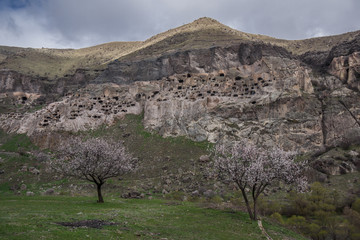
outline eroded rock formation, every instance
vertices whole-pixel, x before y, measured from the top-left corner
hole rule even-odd
[[[86,70],[79,70],[72,76],[60,78],[53,82],[42,79],[32,78],[7,70],[0,71],[0,100],[10,96],[21,104],[30,104],[41,97],[57,99],[65,94],[62,98],[33,113],[9,113],[0,115],[0,127],[10,132],[26,133],[30,135],[59,131],[77,131],[95,128],[103,124],[110,124],[127,114],[144,114],[143,124],[148,130],[157,132],[164,136],[186,136],[196,141],[206,140],[216,142],[221,140],[247,138],[265,146],[277,145],[285,149],[306,151],[318,149],[360,136],[360,42],[360,35],[352,34],[351,40],[343,42],[324,51],[318,52],[313,51],[298,55],[290,53],[289,48],[278,46],[258,40],[251,41],[242,39],[226,44],[218,44],[211,47],[199,47],[186,50],[168,46],[168,50],[151,55],[151,49],[156,49],[163,45],[145,47],[138,52],[134,52],[108,64],[107,69],[96,77],[87,75]],[[185,44],[187,40],[173,35],[169,41],[174,40],[178,45]]]
[[[358,134],[360,128],[358,124],[360,115],[359,95],[348,88],[347,82],[335,77],[314,77],[311,69],[298,60],[278,54],[274,56],[261,54],[255,59],[244,61],[239,59],[240,54],[234,55],[232,49],[226,56],[232,56],[234,60],[224,57],[218,58],[217,66],[211,72],[199,71],[191,67],[199,63],[188,58],[189,63],[183,63],[194,71],[164,77],[155,81],[127,81],[120,80],[120,84],[110,83],[92,84],[34,113],[28,113],[22,116],[11,114],[1,116],[1,127],[10,131],[31,134],[52,131],[78,131],[97,127],[102,124],[110,124],[127,114],[144,114],[144,124],[147,129],[159,132],[162,136],[175,136],[184,135],[196,141],[207,140],[213,142],[225,139],[247,138],[266,146],[278,145],[286,149],[305,151],[317,149],[341,140],[350,134]],[[314,84],[325,88],[320,95]],[[227,67],[220,62],[230,62]]]

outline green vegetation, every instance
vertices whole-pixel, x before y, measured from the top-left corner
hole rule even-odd
[[[113,199],[101,205],[95,203],[94,198],[87,197],[41,196],[36,197],[3,196],[0,201],[0,238],[5,239],[82,239],[86,238],[93,239],[158,239],[162,238],[175,239],[265,239],[258,227],[256,222],[250,222],[246,213],[202,208],[191,202],[177,202],[158,199],[146,200],[127,200]],[[71,228],[58,225],[57,222],[71,222],[95,219],[118,223],[114,226],[105,226],[101,229],[85,228]],[[284,239],[284,237],[292,237],[292,239],[305,239],[289,230],[266,222],[265,228],[276,232],[273,239]]]
[[[256,224],[250,222],[248,216],[239,209],[245,208],[240,193],[229,191],[225,194],[218,193],[210,197],[195,197],[183,191],[189,187],[210,189],[214,182],[209,182],[203,178],[203,166],[197,161],[201,155],[208,154],[209,143],[196,143],[184,138],[163,138],[158,134],[149,132],[142,126],[142,115],[128,115],[111,126],[103,126],[99,129],[76,134],[85,137],[111,137],[123,142],[140,162],[138,172],[124,177],[121,181],[115,178],[110,180],[104,189],[106,198],[103,206],[96,205],[93,186],[89,183],[68,178],[63,178],[46,171],[46,164],[36,156],[37,147],[33,145],[26,135],[9,135],[0,130],[0,157],[4,160],[0,164],[0,170],[4,171],[0,179],[0,238],[9,239],[41,238],[48,239],[79,239],[87,235],[91,238],[120,239],[158,239],[162,238],[175,239],[264,239]],[[354,239],[358,236],[360,200],[345,191],[352,184],[355,193],[358,172],[344,175],[329,177],[328,183],[312,185],[312,191],[305,194],[287,194],[283,191],[271,195],[259,203],[260,211],[264,218],[263,225],[273,239],[303,239],[289,228],[315,239],[321,239],[327,236],[343,237],[347,234]],[[58,222],[71,222],[96,219],[119,223],[114,226],[106,226],[102,229],[82,228],[70,228],[54,224]],[[119,199],[120,194],[135,191],[145,194],[145,199],[140,200],[128,199]],[[55,196],[44,196],[48,188],[55,190]],[[165,183],[171,189],[162,197],[161,193]],[[32,167],[41,170],[39,175],[28,171]],[[35,196],[25,196],[28,191],[34,192]],[[189,181],[183,185],[183,180],[190,176]],[[26,184],[26,189],[21,188],[22,184]],[[169,178],[173,183],[166,183]],[[147,199],[150,194],[154,199]],[[22,170],[25,165],[27,170]]]
[[[311,190],[307,193],[301,194],[293,192],[287,195],[285,200],[280,202],[278,199],[274,202],[270,203],[263,202],[261,208],[268,215],[277,222],[283,225],[297,230],[314,239],[326,239],[330,237],[333,239],[357,239],[360,235],[360,213],[358,207],[360,200],[359,198],[353,199],[348,197],[339,198],[339,194],[336,190],[331,190],[316,182],[311,185]]]
[[[201,155],[206,155],[213,144],[206,142],[195,142],[183,137],[170,137],[164,138],[158,134],[147,131],[142,124],[143,115],[126,115],[125,118],[118,121],[113,126],[102,126],[98,129],[80,133],[85,137],[97,137],[114,138],[123,142],[126,147],[133,156],[139,158],[139,168],[137,173],[131,177],[145,181],[154,185],[165,175],[177,174],[180,167],[183,173],[197,172],[200,171],[200,165],[198,161]],[[195,176],[197,182],[205,182],[201,176]]]
[[[1,130],[0,134],[3,138],[2,141],[4,141],[2,145],[0,147],[1,150],[8,152],[13,152],[26,151],[34,149],[38,148],[37,147],[31,143],[30,139],[25,135],[27,134],[21,134],[11,135],[9,136],[5,134]]]

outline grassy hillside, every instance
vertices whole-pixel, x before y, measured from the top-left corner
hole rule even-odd
[[[74,73],[76,69],[101,69],[101,66],[131,51],[138,46],[139,42],[111,42],[113,43],[104,44],[92,47],[75,50],[76,49],[32,49],[30,48],[18,50],[7,54],[6,58],[0,59],[0,68],[14,70],[27,75],[36,76],[48,77],[49,79],[53,79]],[[0,47],[0,51],[6,49],[5,47]]]

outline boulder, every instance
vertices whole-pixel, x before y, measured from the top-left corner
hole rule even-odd
[[[215,196],[216,195],[214,191],[209,189],[210,190],[206,190],[203,194],[206,198],[211,198]]]
[[[181,179],[182,183],[188,183],[192,181],[192,178],[189,176],[185,176]]]
[[[207,155],[202,155],[201,157],[200,155],[199,161],[202,163],[206,163],[210,161],[210,157]]]
[[[33,192],[29,191],[27,193],[26,191],[26,196],[34,196],[35,194]]]
[[[127,199],[140,199],[145,197],[145,195],[140,193],[141,192],[134,191],[130,191],[132,192],[124,193],[122,194],[121,197]]]
[[[34,167],[29,167],[29,172],[33,174],[38,175],[40,174],[40,170],[39,170]]]
[[[56,191],[52,188],[50,188],[45,191],[45,195],[53,195],[55,192]]]
[[[352,150],[348,152],[349,155],[353,157],[358,157],[359,155],[359,153],[355,151]]]
[[[191,192],[191,196],[196,197],[200,196],[200,194],[198,190],[194,190],[196,191]]]
[[[338,148],[334,148],[319,157],[310,164],[316,170],[327,175],[341,175],[357,171],[357,167],[359,163],[359,159],[357,156],[357,152],[353,151],[347,152],[343,150]]]

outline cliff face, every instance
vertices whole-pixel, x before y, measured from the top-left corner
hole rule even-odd
[[[26,99],[39,98],[39,96],[58,96],[77,88],[78,90],[34,113],[10,113],[0,115],[0,127],[12,132],[25,133],[30,135],[43,134],[60,130],[67,131],[75,131],[95,128],[102,124],[110,124],[127,114],[144,114],[143,123],[147,129],[158,132],[164,136],[186,136],[197,141],[207,140],[213,142],[246,138],[266,146],[277,145],[289,150],[309,151],[355,139],[360,136],[360,35],[354,35],[350,41],[344,41],[321,52],[310,52],[300,55],[295,55],[283,47],[261,41],[244,40],[189,49],[185,47],[177,49],[167,46],[170,50],[151,56],[151,51],[146,48],[109,63],[105,71],[95,78],[90,77],[84,70],[78,70],[74,75],[58,79],[53,83],[43,79],[31,78],[9,71],[0,72],[0,92],[20,96],[26,94]]]
[[[50,80],[45,77],[35,77],[22,74],[12,70],[4,69],[0,71],[0,101],[5,99],[5,98],[14,104],[39,104],[50,103],[58,99],[68,92],[74,91],[86,85],[89,81],[90,77],[85,70],[78,69],[74,75],[62,77],[55,80]]]
[[[290,58],[290,54],[283,48],[269,45],[248,42],[226,47],[213,47],[206,49],[199,49],[183,51],[179,52],[167,53],[162,56],[154,58],[150,58],[132,61],[127,59],[115,61],[109,64],[108,67],[101,76],[97,78],[94,82],[111,82],[123,84],[139,81],[151,81],[156,80],[176,74],[193,73],[207,73],[234,68],[244,65],[250,65],[264,57],[268,56]]]
[[[102,124],[109,124],[126,114],[144,114],[144,124],[147,129],[156,131],[165,136],[176,136],[183,135],[198,141],[207,140],[213,142],[226,139],[248,138],[255,142],[268,146],[278,145],[286,149],[305,151],[318,149],[325,145],[331,145],[353,135],[359,135],[360,95],[349,88],[349,81],[337,76],[347,64],[341,64],[341,59],[350,58],[348,66],[356,72],[359,53],[355,52],[349,55],[334,58],[329,69],[335,76],[325,75],[315,76],[311,68],[290,54],[284,49],[267,45],[240,44],[224,48],[217,47],[202,50],[179,52],[151,59],[147,59],[131,64],[119,61],[112,63],[106,71],[90,85],[39,111],[15,117],[11,115],[2,115],[1,127],[15,132],[33,134],[58,130],[73,131],[84,130],[97,127]],[[358,79],[354,78],[351,83],[358,83]]]

